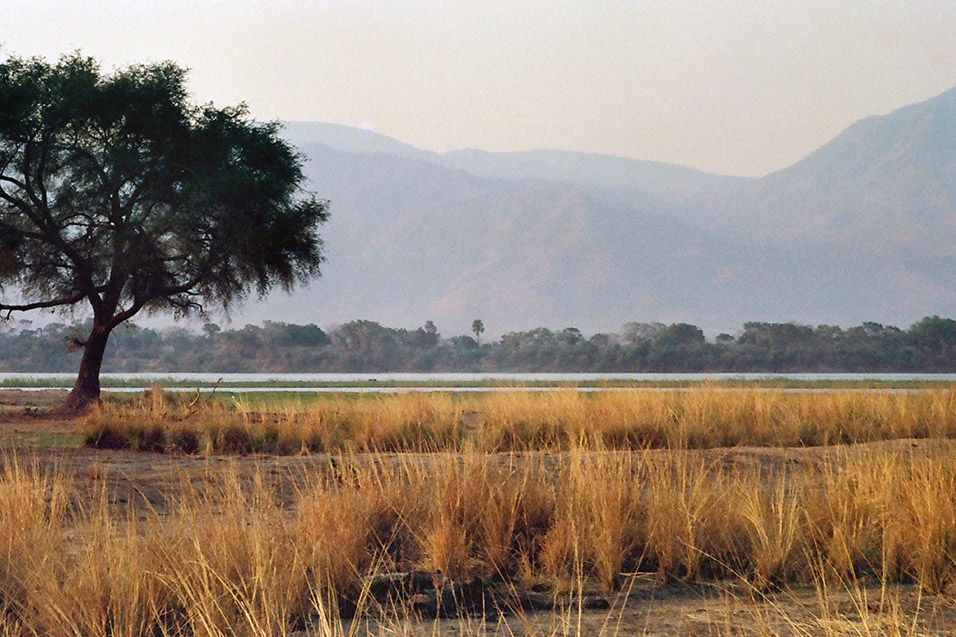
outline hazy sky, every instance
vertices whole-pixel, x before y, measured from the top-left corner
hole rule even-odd
[[[0,20],[0,54],[55,56],[78,49],[101,60],[106,68],[138,62],[171,59],[191,69],[191,87],[196,100],[226,105],[246,101],[257,118],[322,121],[368,127],[422,148],[441,151],[471,146],[491,150],[518,150],[542,147],[601,152],[689,165],[717,172],[757,176],[788,165],[825,142],[853,121],[931,97],[956,85],[956,0],[889,0],[537,1],[503,0],[481,1],[264,1],[4,0]]]

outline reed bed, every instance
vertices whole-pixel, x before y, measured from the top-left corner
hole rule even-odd
[[[956,461],[951,452],[912,453],[874,449],[837,454],[821,464],[773,470],[710,461],[690,452],[597,452],[581,449],[557,455],[432,454],[379,457],[346,455],[297,486],[291,505],[276,495],[258,471],[249,479],[228,468],[201,485],[186,481],[167,510],[142,517],[112,501],[105,487],[78,503],[76,486],[55,473],[44,473],[25,460],[6,458],[0,480],[0,635],[281,635],[305,628],[326,635],[352,634],[359,620],[391,626],[381,634],[391,634],[410,617],[370,601],[368,574],[423,569],[462,582],[485,582],[520,590],[544,586],[556,597],[592,581],[615,600],[638,573],[650,573],[659,582],[733,582],[746,597],[763,599],[791,585],[816,586],[825,603],[828,589],[852,589],[869,580],[890,591],[895,585],[914,584],[927,593],[951,595],[956,585]],[[897,635],[916,620],[901,615]],[[486,634],[489,629],[479,620],[472,634]],[[820,626],[804,634],[832,634]]]
[[[956,438],[956,389],[933,389],[908,392],[866,391],[787,392],[778,390],[713,388],[672,391],[636,390],[597,392],[514,392],[456,395],[439,392],[366,396],[326,395],[309,402],[255,403],[249,397],[226,402],[201,402],[190,405],[156,389],[149,398],[127,404],[107,403],[84,421],[87,443],[96,447],[191,453],[274,453],[394,451],[477,451],[485,453],[582,448],[628,450],[651,448],[690,449],[745,445],[786,447],[843,444],[910,438]]]

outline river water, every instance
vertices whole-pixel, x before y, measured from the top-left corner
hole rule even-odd
[[[101,373],[105,391],[140,391],[154,384],[178,384],[177,390],[194,392],[197,386],[214,384],[221,379],[224,391],[232,392],[243,391],[342,391],[349,384],[381,382],[391,384],[411,383],[425,386],[410,387],[374,386],[347,387],[347,391],[362,392],[423,391],[505,391],[514,389],[511,385],[537,382],[570,384],[631,381],[635,382],[662,383],[722,381],[734,380],[751,381],[785,379],[804,382],[821,381],[883,381],[896,382],[919,381],[956,382],[956,374],[889,373],[498,373],[494,372],[470,373],[175,373]],[[54,387],[71,388],[75,377],[61,373],[0,373],[0,387],[27,390]],[[554,387],[526,388],[536,391],[555,391]],[[456,383],[456,386],[428,387],[432,384]],[[108,387],[113,381],[124,383],[125,387]],[[605,390],[601,387],[581,388],[586,391]],[[488,383],[497,384],[504,387],[491,387]],[[268,383],[266,387],[250,385]],[[485,386],[469,386],[470,382]]]

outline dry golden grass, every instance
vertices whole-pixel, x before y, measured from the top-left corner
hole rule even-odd
[[[307,404],[288,402],[265,408],[249,402],[183,404],[159,391],[130,405],[109,403],[84,421],[88,439],[97,446],[190,454],[331,453],[309,459],[317,468],[280,495],[263,473],[242,473],[227,461],[199,482],[183,481],[163,507],[143,516],[144,505],[112,501],[108,485],[123,479],[112,466],[97,463],[73,477],[85,488],[27,458],[6,457],[0,477],[0,635],[280,635],[307,628],[312,634],[639,635],[644,625],[630,598],[635,582],[653,580],[652,591],[692,585],[723,590],[699,635],[938,635],[920,600],[934,598],[952,606],[956,585],[956,457],[949,446],[853,445],[849,443],[915,438],[956,439],[956,391],[791,393],[773,390],[702,388],[687,391],[515,392],[464,395],[412,393],[365,397],[323,396]],[[522,591],[543,587],[564,604],[536,617],[520,610],[493,623],[465,614],[455,622],[422,622],[408,607],[383,605],[370,594],[369,574],[428,570],[459,582],[482,581],[495,593],[488,604],[515,607]],[[774,447],[836,445],[806,462],[752,463],[724,450],[694,451],[740,445]],[[613,606],[598,617],[582,611],[583,589],[602,591]],[[670,624],[672,632],[686,633],[683,619]],[[697,611],[683,609],[688,623]]]
[[[875,581],[890,598],[894,586],[914,583],[928,594],[952,594],[956,580],[956,463],[951,453],[920,455],[877,449],[839,452],[822,464],[774,471],[704,460],[701,454],[576,450],[559,454],[488,455],[475,453],[381,456],[346,455],[299,487],[292,505],[283,504],[258,473],[250,482],[229,467],[201,485],[186,485],[166,512],[140,518],[108,499],[105,490],[86,502],[76,501],[77,490],[61,476],[42,472],[28,461],[8,458],[0,478],[0,633],[23,635],[272,635],[309,627],[321,634],[348,634],[359,625],[347,619],[353,612],[388,635],[417,632],[421,625],[369,599],[367,574],[427,568],[463,582],[476,578],[519,590],[544,581],[557,596],[594,581],[614,600],[636,572],[654,573],[660,587],[676,581],[722,583],[736,591],[731,601],[772,599],[771,592],[791,586],[817,587],[821,602],[813,623],[789,618],[771,603],[752,604],[749,625],[759,634],[919,634],[912,616],[881,599],[879,617],[862,598],[853,620],[829,606],[836,590],[861,593]],[[573,604],[555,612],[562,628],[536,634],[583,634]],[[462,634],[507,634],[516,624],[487,624],[462,618]],[[631,634],[635,627],[615,628],[615,608],[609,610],[604,634]],[[728,613],[728,635],[740,616]]]
[[[306,405],[288,402],[264,410],[243,399],[232,404],[202,403],[192,407],[168,402],[161,391],[153,391],[149,399],[128,405],[108,404],[87,418],[85,428],[89,443],[100,447],[193,453],[420,451],[469,451],[492,452],[578,449],[710,448],[739,445],[788,447],[825,445],[911,438],[956,438],[956,389],[907,392],[838,390],[825,392],[794,392],[754,389],[697,388],[684,391],[629,390],[586,393],[577,391],[537,392],[522,391],[455,396],[443,392],[375,395],[360,398],[331,395],[320,396]]]

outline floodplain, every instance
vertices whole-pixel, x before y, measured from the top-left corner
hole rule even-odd
[[[789,392],[782,389],[697,387],[682,391],[546,392],[282,395],[168,392],[157,387],[142,395],[110,394],[100,408],[75,421],[44,415],[63,395],[55,391],[1,392],[0,555],[0,625],[4,634],[165,635],[528,635],[956,635],[956,389]]]

